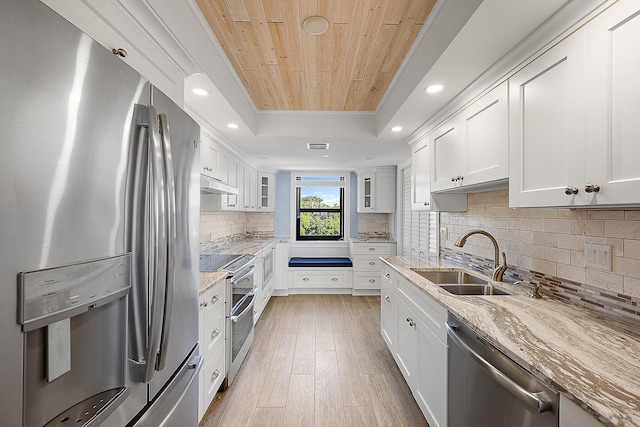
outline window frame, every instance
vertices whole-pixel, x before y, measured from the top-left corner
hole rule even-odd
[[[345,188],[341,186],[339,187],[340,199],[340,208],[301,208],[300,206],[302,187],[313,188],[317,187],[313,185],[305,185],[301,186],[296,186],[295,190],[296,208],[296,226],[296,241],[337,241],[344,240],[345,220]],[[340,235],[302,235],[300,232],[300,213],[339,213],[340,217]]]

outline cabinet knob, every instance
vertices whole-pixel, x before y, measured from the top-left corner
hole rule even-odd
[[[414,320],[410,317],[409,317],[406,319],[409,324],[409,326],[413,327],[414,325],[415,327],[415,323]]]
[[[585,191],[588,193],[596,193],[600,191],[600,187],[599,185],[587,184],[585,187]]]
[[[219,328],[218,330],[217,328],[213,330],[211,334],[211,339],[212,339],[216,338],[219,334],[220,333]]]
[[[388,295],[386,295],[385,298],[386,301],[390,301],[390,296]]]
[[[456,181],[456,177],[451,177],[451,181],[454,182]]]
[[[219,376],[220,375],[220,371],[217,369],[212,373],[211,378],[211,382],[215,381]]]
[[[565,190],[565,194],[568,195],[573,195],[577,194],[579,190],[578,189],[577,187],[566,187]]]
[[[213,304],[217,302],[220,298],[219,295],[214,295],[211,299],[211,303]]]
[[[201,302],[200,305],[202,307],[207,307],[208,305],[209,304],[205,301],[206,302]]]
[[[390,279],[390,273],[385,273],[385,278]]]
[[[424,206],[429,206],[429,202],[424,202]]]

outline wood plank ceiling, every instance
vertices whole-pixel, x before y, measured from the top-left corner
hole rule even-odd
[[[195,0],[258,110],[357,111],[374,111],[378,105],[437,0]],[[330,22],[328,31],[317,37],[302,30],[302,22],[309,16],[322,16]]]

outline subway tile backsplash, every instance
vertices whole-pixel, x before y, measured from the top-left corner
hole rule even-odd
[[[540,284],[544,292],[607,314],[630,317],[640,320],[640,210],[525,209],[509,209],[508,204],[508,190],[499,190],[490,192],[469,194],[467,212],[440,214],[440,226],[447,229],[448,240],[441,240],[441,257],[467,265],[472,268],[490,273],[493,268],[494,250],[488,238],[481,236],[471,236],[463,248],[454,247],[454,243],[457,238],[470,230],[478,228],[489,232],[496,238],[502,251],[506,252],[509,269],[505,277],[506,281],[527,280]],[[585,267],[585,243],[612,246],[612,271]]]

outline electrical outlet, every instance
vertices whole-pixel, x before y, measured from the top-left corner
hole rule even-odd
[[[607,271],[612,271],[612,245],[605,245],[589,243],[585,243],[585,255],[584,260],[586,268],[592,268]]]
[[[448,240],[448,228],[446,227],[440,227],[440,234],[441,240],[446,241]]]

